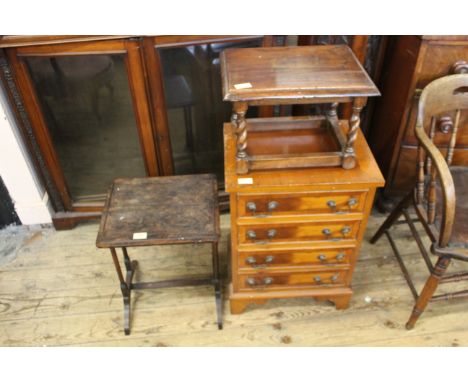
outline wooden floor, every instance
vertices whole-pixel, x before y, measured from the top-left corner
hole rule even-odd
[[[413,331],[406,331],[404,325],[412,308],[412,298],[385,237],[375,247],[367,241],[383,219],[375,214],[371,218],[353,281],[354,294],[349,309],[337,312],[332,304],[309,299],[275,300],[261,306],[253,306],[241,315],[230,315],[226,294],[224,308],[224,330],[218,332],[215,322],[215,304],[212,288],[208,286],[135,291],[131,336],[124,336],[122,328],[123,316],[121,294],[110,255],[107,250],[99,250],[94,246],[98,225],[93,223],[79,226],[73,230],[57,232],[50,228],[30,231],[15,254],[0,254],[3,259],[0,263],[0,346],[270,346],[464,346],[468,344],[468,300],[431,303]],[[131,258],[138,260],[141,272],[137,273],[136,280],[148,280],[170,278],[189,273],[200,274],[210,272],[211,267],[209,246],[188,246],[147,247],[130,251]],[[396,230],[397,242],[401,247],[420,288],[427,274],[422,260],[416,253],[416,247],[407,230],[400,226]],[[220,249],[224,279],[227,273],[227,235],[229,231],[229,215],[222,217],[223,236]]]

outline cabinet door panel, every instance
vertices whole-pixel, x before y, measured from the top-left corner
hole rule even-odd
[[[147,103],[143,67],[137,42],[116,41],[33,46],[10,49],[8,55],[16,76],[16,80],[25,102],[25,107],[31,119],[32,128],[48,170],[67,211],[93,211],[101,208],[109,185],[114,178],[157,175],[156,148],[153,136],[149,107]]]
[[[59,57],[24,57],[55,149],[71,196],[73,201],[93,200],[103,196],[114,178],[119,177],[146,176],[146,172],[138,138],[135,115],[132,106],[132,99],[123,55],[100,54]]]
[[[224,41],[187,43],[182,46],[169,46],[155,47],[155,52],[160,62],[165,104],[167,116],[167,125],[172,157],[165,160],[172,160],[174,174],[205,173],[215,173],[219,180],[223,179],[224,167],[222,129],[223,123],[229,121],[231,113],[231,105],[222,101],[220,68],[219,55],[225,48],[252,47],[262,46],[263,38],[253,38],[236,41]],[[249,117],[256,117],[258,112],[255,107],[248,111]]]

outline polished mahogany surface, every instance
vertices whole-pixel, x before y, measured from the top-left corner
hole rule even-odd
[[[306,99],[329,98],[349,96],[375,96],[380,94],[377,89],[348,46],[337,45],[335,46],[312,46],[235,49],[229,49],[221,54],[222,65],[226,74],[223,83],[224,101],[247,101],[271,99]]]

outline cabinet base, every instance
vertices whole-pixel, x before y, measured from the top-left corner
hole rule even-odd
[[[101,218],[101,211],[97,211],[93,212],[59,212],[55,213],[52,219],[55,230],[66,230],[73,229],[78,223],[92,220],[96,220]]]
[[[328,300],[335,304],[336,309],[344,309],[348,308],[351,297],[353,293],[351,289],[345,287],[326,290],[323,289],[319,290],[315,289],[301,290],[268,291],[260,291],[252,293],[246,292],[232,292],[232,286],[230,286],[230,308],[231,314],[242,314],[250,304],[263,304],[269,300],[281,298],[293,298],[306,297],[313,298],[320,301]]]

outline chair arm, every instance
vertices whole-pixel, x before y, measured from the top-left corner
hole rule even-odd
[[[439,150],[426,134],[422,125],[418,123],[415,129],[415,133],[420,145],[423,147],[431,159],[433,165],[436,169],[442,185],[443,203],[443,209],[441,227],[439,241],[439,246],[442,248],[448,245],[452,231],[454,221],[456,204],[456,194],[453,179],[445,159]]]

